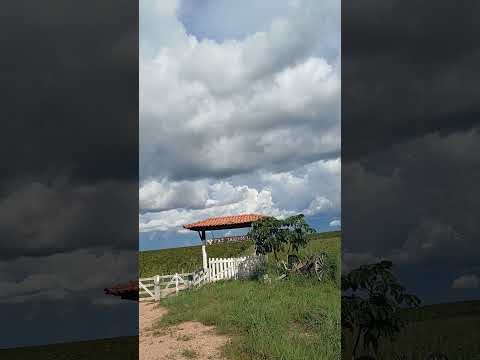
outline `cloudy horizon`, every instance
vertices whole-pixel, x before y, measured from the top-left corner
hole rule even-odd
[[[198,235],[181,230],[183,224],[213,216],[243,213],[261,213],[278,217],[304,213],[309,223],[320,231],[340,229],[340,4],[336,1],[318,3],[314,1],[267,1],[260,7],[253,0],[238,5],[216,2],[171,1],[143,1],[140,5],[140,95],[140,167],[139,212],[140,250],[184,246],[198,243]]]
[[[480,135],[478,77],[477,69],[480,57],[478,43],[471,40],[478,38],[477,14],[480,7],[478,3],[466,3],[461,6],[451,2],[419,3],[373,0],[358,6],[344,6],[342,17],[342,208],[343,226],[342,230],[343,270],[384,259],[393,260],[395,273],[406,288],[421,298],[424,304],[479,299],[478,279],[480,275],[478,260],[480,254],[478,216],[480,205],[478,192]],[[443,24],[456,20],[455,31],[445,30]]]

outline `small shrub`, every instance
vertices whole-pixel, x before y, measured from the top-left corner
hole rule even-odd
[[[380,339],[387,339],[394,340],[403,328],[407,325],[407,321],[400,315],[402,309],[419,307],[420,299],[414,295],[407,293],[406,289],[399,282],[392,272],[393,263],[389,261],[382,261],[374,264],[363,265],[342,276],[341,287],[343,292],[341,297],[342,315],[342,331],[351,333],[355,339],[352,351],[354,359],[360,343],[362,343],[364,350],[372,350],[377,354]]]
[[[265,274],[266,276],[267,272],[267,266],[265,262],[260,262],[255,265],[253,270],[251,274],[251,279],[259,281],[263,280]]]

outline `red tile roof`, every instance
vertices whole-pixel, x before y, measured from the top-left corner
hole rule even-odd
[[[197,231],[202,230],[212,230],[229,229],[247,227],[251,226],[252,222],[253,222],[265,216],[264,215],[258,214],[241,214],[243,215],[224,216],[214,217],[182,226],[186,229]]]

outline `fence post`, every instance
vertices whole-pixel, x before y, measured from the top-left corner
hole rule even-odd
[[[160,276],[158,275],[156,275],[154,279],[154,299],[155,301],[159,301],[160,299]]]
[[[175,276],[175,289],[177,296],[179,291],[178,285],[179,285],[178,277],[178,273],[176,273]]]
[[[210,259],[212,258],[208,259],[208,265],[206,274],[207,278],[206,277],[207,282],[210,282],[212,277],[213,270],[212,269],[212,259]]]

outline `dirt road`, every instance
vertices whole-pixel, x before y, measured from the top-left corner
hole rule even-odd
[[[227,337],[216,334],[215,327],[202,325],[201,323],[189,321],[178,325],[162,329],[152,329],[154,322],[166,314],[166,309],[159,307],[152,303],[141,302],[139,306],[140,320],[140,360],[174,360],[191,359],[204,360],[223,359],[221,355],[221,349],[228,341]]]

